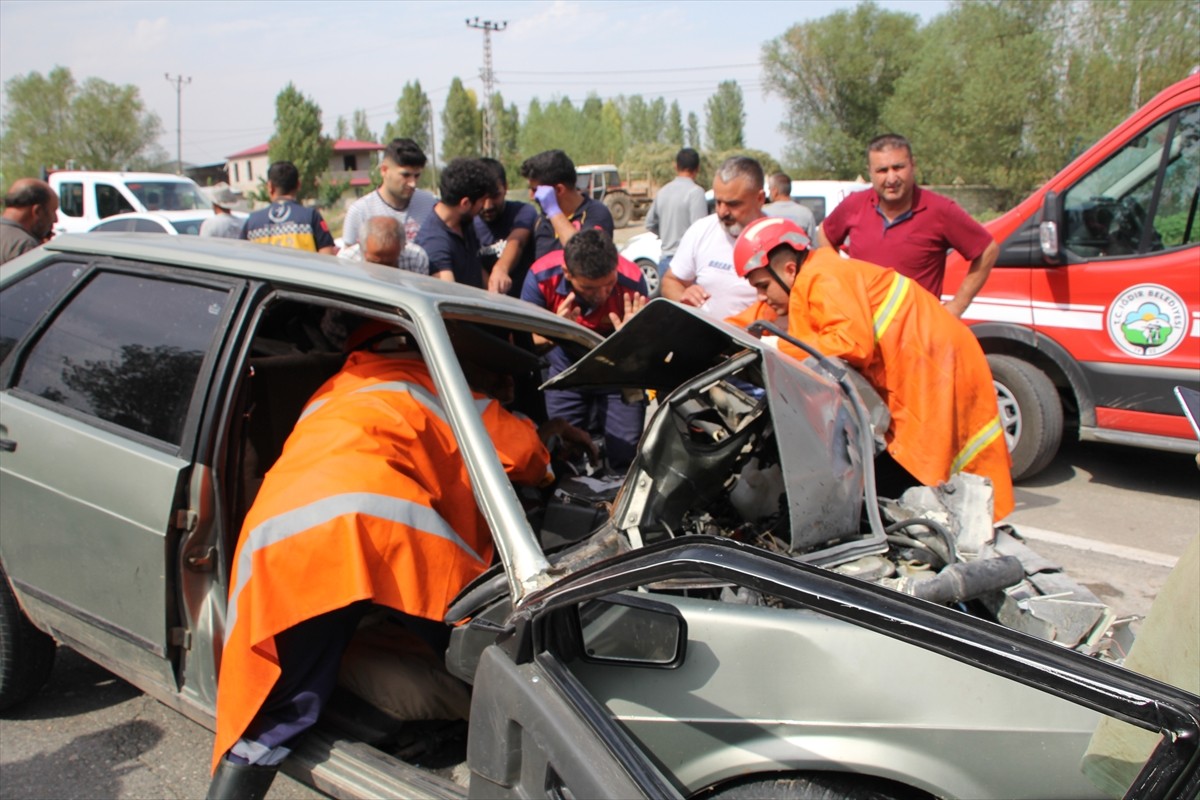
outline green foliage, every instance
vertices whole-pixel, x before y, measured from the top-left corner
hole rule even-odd
[[[684,146],[684,134],[681,111],[677,101],[672,101],[669,111],[668,116],[667,126],[665,134],[665,141],[671,146],[680,148]]]
[[[701,146],[701,140],[698,116],[693,112],[689,112],[687,118],[687,135],[686,146],[699,150]]]
[[[319,207],[327,208],[336,204],[350,188],[351,184],[348,179],[340,181],[336,180],[328,181],[324,181],[319,184],[317,194]]]
[[[270,163],[282,160],[291,161],[297,168],[300,175],[299,197],[312,197],[316,190],[317,182],[328,166],[332,152],[332,143],[322,132],[321,108],[290,83],[276,97],[275,134],[270,138],[268,156]]]
[[[443,163],[457,157],[477,157],[482,155],[482,143],[483,125],[482,114],[473,91],[466,89],[459,77],[452,79],[445,106],[441,116],[442,128],[442,145],[441,150]]]
[[[356,141],[369,142],[378,142],[375,133],[371,130],[366,110],[360,108],[353,112],[351,124],[350,137]]]
[[[335,131],[334,138],[338,140],[349,138],[349,126],[347,121],[344,116],[339,115],[336,120],[335,125]]]
[[[422,90],[419,80],[405,84],[396,104],[397,119],[385,127],[383,139],[385,143],[397,138],[408,138],[417,143],[426,154],[431,156],[430,135],[431,107],[428,96]]]
[[[77,167],[99,170],[142,169],[167,161],[167,154],[155,144],[162,130],[159,118],[146,110],[137,88],[131,85],[119,86],[93,77],[78,85],[68,68],[56,67],[44,76],[37,72],[11,78],[5,85],[6,101],[0,150],[6,185],[16,178],[38,176],[43,168],[64,167],[72,160]]]
[[[706,104],[706,132],[708,148],[712,150],[725,150],[744,147],[744,128],[745,116],[742,92],[736,81],[728,80],[718,84],[717,92],[709,98]]]
[[[863,2],[851,11],[839,11],[817,20],[792,26],[783,35],[763,45],[763,63],[768,91],[782,97],[787,109],[782,127],[791,142],[789,157],[808,176],[852,179],[863,171],[865,147],[869,140],[880,133],[879,121],[883,107],[892,94],[895,82],[907,69],[917,48],[917,16],[880,9],[873,2]]]

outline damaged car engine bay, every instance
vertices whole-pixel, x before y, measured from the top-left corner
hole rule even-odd
[[[802,364],[768,346],[740,346],[758,339],[702,323],[680,308],[656,304],[547,386],[626,389],[647,386],[656,390],[658,408],[649,416],[636,459],[625,476],[582,473],[561,479],[552,497],[533,521],[548,551],[577,540],[582,531],[619,532],[633,548],[689,534],[726,537],[988,619],[1087,654],[1120,661],[1133,639],[1128,623],[1059,566],[1035,553],[1010,525],[993,525],[991,482],[963,472],[939,487],[914,486],[895,498],[876,496],[873,456],[882,451],[889,418],[885,404],[863,379],[838,361],[814,355]],[[746,589],[679,580],[651,588],[750,604],[774,603]],[[690,342],[686,359],[669,342]],[[635,329],[653,324],[654,340]],[[629,341],[639,342],[636,353],[620,350]],[[696,370],[704,357],[712,367]]]

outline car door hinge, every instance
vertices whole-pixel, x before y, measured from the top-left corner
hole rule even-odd
[[[172,646],[178,646],[186,649],[190,649],[191,643],[191,632],[182,627],[173,627],[169,629],[169,644]]]
[[[210,546],[205,548],[192,551],[185,556],[185,561],[189,569],[199,572],[204,572],[211,571],[214,567],[216,555],[216,547]]]
[[[198,522],[198,513],[194,510],[189,508],[177,509],[175,523],[175,527],[185,533],[189,533],[195,530]]]

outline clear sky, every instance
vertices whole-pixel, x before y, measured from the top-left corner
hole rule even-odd
[[[466,27],[467,17],[508,22],[507,30],[492,35],[494,69],[506,103],[516,102],[523,116],[531,98],[568,97],[579,103],[592,91],[603,98],[634,94],[678,101],[684,114],[695,111],[703,126],[705,102],[721,80],[737,79],[745,96],[747,145],[782,156],[780,98],[764,95],[760,60],[762,45],[796,23],[856,5],[848,0],[801,1],[717,0],[644,1],[574,0],[492,2],[274,1],[145,2],[141,0],[0,0],[0,80],[65,65],[79,81],[88,77],[137,86],[148,108],[160,116],[165,131],[160,143],[172,158],[176,153],[176,91],[165,75],[191,77],[182,90],[183,160],[205,164],[266,141],[273,131],[274,96],[290,81],[321,106],[326,130],[331,133],[337,117],[364,108],[377,135],[395,116],[394,105],[405,82],[419,79],[439,116],[454,75],[482,95],[482,32]],[[946,0],[881,0],[880,7],[918,14],[924,23],[947,8]]]

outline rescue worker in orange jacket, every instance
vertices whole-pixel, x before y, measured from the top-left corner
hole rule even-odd
[[[780,218],[763,218],[746,227],[734,247],[735,269],[757,290],[759,299],[777,315],[787,317],[788,334],[827,355],[838,357],[861,373],[883,398],[893,419],[886,437],[888,454],[920,483],[934,487],[958,472],[972,473],[991,479],[994,495],[994,519],[1000,520],[1013,510],[1011,465],[987,360],[970,329],[943,308],[939,300],[894,270],[839,256],[832,248],[811,249],[807,235],[792,221]],[[801,349],[781,340],[780,349],[801,359],[808,356]]]
[[[340,371],[312,396],[247,514],[234,557],[218,691],[211,798],[263,796],[295,736],[314,724],[336,683],[338,662],[369,602],[388,607],[411,619],[440,621],[454,596],[492,563],[493,547],[490,532],[473,496],[465,463],[439,401],[430,371],[418,353],[401,349],[395,352],[353,351]],[[496,399],[472,392],[500,460],[513,482],[536,486],[550,479],[550,457],[532,422],[509,413]],[[541,433],[576,440],[587,435],[551,420]],[[473,388],[480,386],[469,377],[483,368],[463,363]]]

